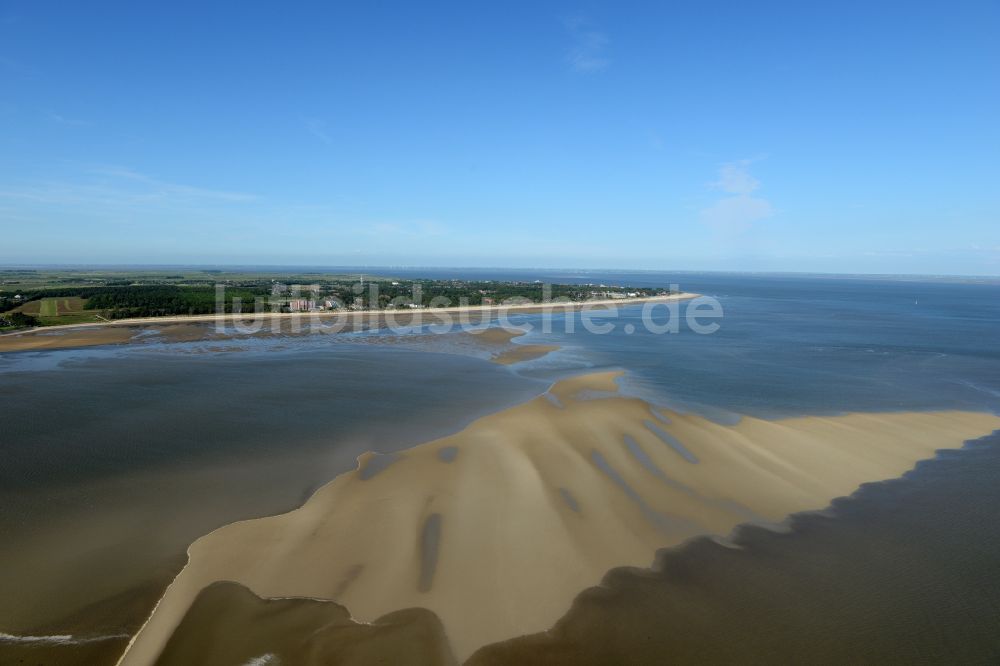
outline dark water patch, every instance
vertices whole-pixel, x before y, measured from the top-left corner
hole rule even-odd
[[[446,463],[452,463],[456,458],[459,452],[457,446],[447,446],[437,450],[437,457],[442,461]]]
[[[438,513],[433,513],[427,517],[422,528],[420,538],[420,552],[421,558],[420,575],[417,589],[421,592],[427,592],[431,589],[437,565],[442,527],[442,516]]]
[[[621,394],[616,391],[608,391],[593,389],[584,389],[573,395],[574,399],[578,401],[595,400],[618,398]]]
[[[311,666],[334,664],[342,666],[367,666],[371,664],[389,664],[405,666],[455,666],[456,662],[451,652],[440,621],[434,613],[425,609],[407,609],[388,614],[363,625],[352,620],[348,609],[333,602],[301,598],[281,599],[262,599],[243,586],[229,582],[217,582],[201,591],[167,642],[156,666],[240,666],[252,663]]]
[[[593,450],[591,453],[592,460],[597,467],[617,485],[622,489],[629,498],[638,504],[645,510],[651,510],[643,499],[610,464],[600,452]]]
[[[953,451],[946,451],[934,460],[922,462],[902,479],[866,485],[851,497],[835,501],[830,511],[795,515],[784,533],[752,526],[737,531],[728,546],[703,537],[678,548],[660,551],[652,569],[614,569],[601,583],[578,596],[571,609],[550,631],[482,648],[466,663],[470,666],[502,664],[596,666],[600,664],[763,664],[786,663],[835,664],[992,664],[1000,662],[1000,524],[995,515],[1000,502],[1000,432]]]
[[[162,595],[163,590],[187,559],[180,555],[171,571],[157,572],[163,575],[140,586],[70,613],[61,613],[50,622],[40,624],[24,632],[6,633],[7,641],[2,638],[9,627],[0,627],[0,665],[36,664],[58,666],[113,666],[123,652],[132,634],[137,631],[153,606]],[[44,640],[20,640],[26,636],[40,637]]]
[[[690,496],[704,503],[721,509],[745,521],[762,522],[763,518],[741,503],[732,500],[706,497],[687,485],[669,476],[660,468],[656,464],[641,447],[631,435],[625,435],[624,440],[626,447],[631,455],[647,470],[667,485]]]
[[[0,382],[13,397],[0,403],[0,415],[7,431],[0,444],[5,464],[0,467],[0,491],[71,482],[187,460],[224,459],[230,454],[280,453],[292,445],[341,442],[352,438],[366,439],[370,450],[381,449],[380,440],[400,449],[453,432],[479,415],[513,405],[538,394],[540,385],[480,360],[455,356],[341,344],[322,350],[183,356],[132,349],[109,356],[85,349],[78,360],[51,370],[0,373]]]
[[[580,506],[578,502],[571,492],[566,487],[561,487],[558,489],[562,498],[572,511],[579,513],[580,511]]]
[[[669,425],[673,422],[669,417],[662,413],[660,409],[654,408],[650,410],[653,416],[665,424]]]
[[[624,440],[626,447],[631,455],[648,471],[661,480],[667,482],[668,478],[664,472],[653,462],[631,435],[625,435]]]
[[[592,460],[597,467],[617,485],[621,488],[629,499],[636,503],[646,519],[662,531],[674,534],[679,531],[689,533],[696,533],[698,527],[686,520],[665,514],[652,508],[638,492],[633,489],[617,470],[615,470],[600,452],[594,450],[590,453]]]
[[[557,396],[549,392],[542,394],[548,402],[561,409],[565,407]]]
[[[356,564],[348,569],[332,594],[332,599],[337,599],[341,597],[358,578],[365,568],[363,564]]]
[[[649,430],[681,456],[689,463],[696,464],[699,462],[698,458],[692,453],[677,439],[650,420],[644,420],[644,424]]]

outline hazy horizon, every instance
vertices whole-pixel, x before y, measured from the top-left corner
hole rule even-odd
[[[762,270],[659,268],[627,268],[612,266],[599,267],[538,265],[530,266],[494,265],[422,264],[374,264],[300,263],[105,263],[10,263],[0,262],[0,270],[32,270],[36,269],[59,270],[123,270],[188,269],[261,272],[278,271],[301,271],[308,270],[322,273],[353,272],[360,270],[403,270],[496,271],[526,272],[535,271],[576,271],[585,273],[718,274],[747,275],[804,276],[857,278],[861,277],[884,278],[971,279],[1000,280],[1000,274],[919,273],[915,272],[882,273],[872,272],[836,272],[793,270]]]

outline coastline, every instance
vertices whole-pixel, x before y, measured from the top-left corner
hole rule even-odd
[[[169,587],[119,663],[125,665],[153,663],[201,591],[219,579],[239,583],[261,598],[323,598],[344,606],[355,621],[370,622],[402,608],[427,608],[440,618],[455,655],[462,661],[481,646],[548,629],[565,613],[578,593],[597,583],[608,570],[622,566],[647,567],[657,550],[706,534],[724,535],[741,523],[778,523],[794,512],[820,509],[866,482],[898,477],[920,460],[1000,426],[998,416],[975,412],[853,413],[835,417],[799,417],[770,421],[746,417],[733,426],[717,424],[695,415],[670,412],[616,393],[619,372],[598,372],[557,382],[546,395],[476,421],[461,432],[408,449],[388,461],[366,453],[356,468],[323,486],[300,508],[282,515],[230,524],[199,539],[188,549],[189,562]]]
[[[357,456],[374,449],[390,457],[421,442],[457,432],[476,419],[531,399],[547,389],[544,382],[525,380],[489,362],[489,355],[504,350],[521,331],[493,327],[475,335],[459,331],[434,344],[463,352],[415,354],[413,348],[390,354],[362,349],[363,361],[354,351],[323,353],[296,361],[264,356],[259,363],[232,363],[224,357],[217,369],[210,359],[173,363],[186,352],[153,355],[164,362],[150,365],[145,355],[141,372],[120,356],[106,362],[108,370],[129,368],[118,384],[133,386],[148,376],[175,377],[153,387],[147,398],[158,418],[148,421],[151,430],[169,434],[143,440],[154,448],[173,452],[161,457],[163,463],[65,484],[67,492],[47,490],[21,495],[0,516],[8,520],[26,510],[44,530],[11,530],[0,556],[12,585],[5,587],[0,631],[19,636],[69,635],[86,637],[127,632],[123,639],[56,646],[0,640],[0,662],[23,657],[49,662],[112,665],[187,560],[186,549],[198,538],[220,526],[241,520],[286,512],[300,506],[317,488],[357,466]],[[301,392],[305,398],[281,412],[291,421],[282,427],[266,416],[243,418],[240,430],[253,429],[257,435],[201,423],[200,415],[255,399],[260,372],[268,376],[269,390]],[[82,407],[88,421],[117,420],[109,399],[100,372],[88,373],[90,403],[103,405],[93,413]],[[351,421],[352,401],[393,405],[394,425]],[[192,459],[184,441],[209,443],[221,453],[206,460]],[[98,441],[108,430],[82,426],[75,432],[79,441]],[[215,400],[203,395],[196,410],[185,406],[187,390],[226,397]],[[304,424],[320,412],[338,424],[338,428]],[[34,387],[56,383],[11,375],[10,379]],[[173,427],[168,415],[183,412],[189,424]],[[389,336],[370,336],[376,347],[395,344]],[[21,413],[23,423],[34,422],[41,409]],[[435,386],[422,386],[418,377],[436,377]],[[59,392],[75,406],[74,388]],[[21,476],[17,464],[6,467],[10,477]],[[25,392],[22,399],[38,405],[34,392]],[[59,413],[71,428],[74,419],[65,417],[68,406]],[[373,372],[394,385],[370,378]],[[392,378],[396,372],[412,379]],[[91,657],[99,647],[103,657]],[[81,466],[77,456],[71,466]]]
[[[460,327],[466,323],[477,326],[509,314],[530,314],[542,312],[569,312],[588,308],[607,309],[611,306],[625,306],[647,303],[674,302],[698,298],[701,294],[685,293],[662,296],[544,304],[532,303],[495,306],[459,306],[443,308],[404,310],[377,310],[321,311],[302,313],[257,313],[247,318],[232,314],[188,315],[123,319],[92,323],[48,326],[0,334],[0,352],[35,351],[157,341],[176,342],[229,339],[242,337],[342,332],[346,326],[356,327],[360,325],[383,329],[391,325],[410,326],[416,321],[421,325],[449,325],[453,323]],[[271,324],[256,332],[216,334],[211,325],[228,326],[249,320]],[[533,357],[529,351],[520,351],[502,363],[514,362],[544,355],[545,350],[535,349]],[[285,330],[282,324],[288,322],[292,330]],[[465,321],[452,322],[456,315]],[[142,335],[148,331],[155,332],[153,336]],[[480,336],[483,331],[469,331]]]
[[[375,321],[391,317],[414,317],[465,314],[474,314],[494,316],[510,312],[527,314],[550,311],[573,311],[591,307],[622,306],[643,303],[667,302],[694,299],[702,294],[683,292],[669,295],[620,299],[605,299],[576,302],[558,302],[481,306],[448,306],[450,307],[389,310],[338,310],[286,313],[278,312],[267,312],[239,314],[170,315],[159,317],[131,318],[96,322],[42,326],[29,329],[0,333],[0,340],[47,333],[80,330],[94,330],[112,327],[146,326],[160,324],[223,324],[254,320],[272,321],[285,320],[304,322],[329,320],[343,318],[350,320],[367,319]]]

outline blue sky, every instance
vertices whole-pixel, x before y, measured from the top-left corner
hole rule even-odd
[[[152,263],[520,266],[907,273],[1000,274],[1000,2],[485,3],[232,3],[40,2],[0,2],[0,263]]]

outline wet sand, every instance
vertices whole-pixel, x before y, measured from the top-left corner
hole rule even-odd
[[[61,349],[124,343],[130,342],[138,331],[136,327],[121,327],[87,328],[75,329],[71,331],[48,331],[43,328],[24,333],[0,335],[0,352]]]
[[[218,334],[211,325],[205,324],[128,325],[91,324],[87,325],[58,326],[36,329],[20,333],[5,334],[0,337],[0,353],[4,352],[63,349],[116,344],[162,342],[186,342],[219,339],[227,339],[234,336]]]
[[[559,349],[559,345],[529,344],[517,344],[512,341],[525,334],[525,330],[509,327],[493,327],[465,335],[493,351],[490,361],[502,365],[511,365],[540,358]]]
[[[518,345],[508,350],[495,354],[492,359],[495,363],[503,365],[509,365],[541,358],[554,351],[558,350],[560,346],[554,345],[531,344],[533,345]]]
[[[189,549],[189,559],[123,657],[122,665],[151,664],[161,655],[203,589],[218,581],[234,581],[263,598],[305,597],[332,600],[348,608],[354,621],[369,622],[404,608],[425,608],[439,616],[456,657],[463,660],[484,645],[548,629],[569,609],[575,596],[617,566],[648,567],[657,550],[705,534],[726,535],[741,522],[780,523],[789,513],[820,509],[866,482],[897,477],[940,448],[957,447],[1000,426],[999,417],[977,412],[855,413],[831,417],[801,417],[770,421],[746,417],[734,425],[721,425],[695,415],[662,411],[639,399],[612,395],[618,373],[605,371],[560,382],[545,396],[478,420],[459,433],[415,447],[387,461],[371,455],[361,456],[358,469],[325,485],[301,508],[283,515],[231,524],[197,540]]]
[[[850,664],[995,664],[1000,651],[997,612],[1000,604],[1000,530],[995,513],[1000,501],[1000,436],[999,432],[924,462],[903,478],[866,485],[825,512],[795,514],[781,532],[755,527],[741,528],[729,544],[704,537],[659,553],[652,569],[616,569],[576,598],[570,611],[548,631],[481,648],[466,666],[604,666],[608,664],[675,664],[762,665],[803,663],[834,666]]]
[[[526,331],[516,328],[493,327],[469,333],[476,340],[486,345],[504,346],[509,344],[515,338],[523,335]]]

